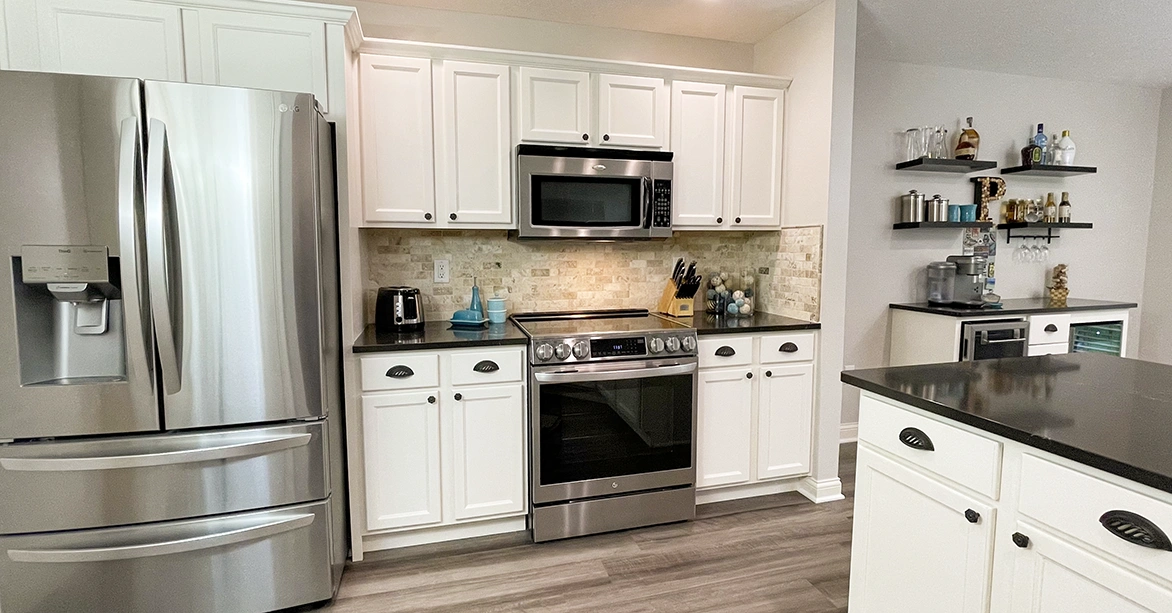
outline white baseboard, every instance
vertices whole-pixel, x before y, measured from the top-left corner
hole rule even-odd
[[[404,530],[396,532],[363,535],[364,552],[415,546],[419,545],[523,531],[527,529],[527,516],[519,516],[473,522],[436,527]]]
[[[857,442],[858,438],[858,422],[853,423],[842,423],[840,426],[840,443],[850,443]]]
[[[840,500],[845,498],[842,492],[842,486],[840,478],[836,478],[820,481],[815,480],[813,477],[807,477],[798,484],[797,491],[812,501],[818,504]]]
[[[701,505],[732,500],[783,493],[797,490],[801,478],[795,478],[729,486],[723,486],[696,491],[696,505]]]

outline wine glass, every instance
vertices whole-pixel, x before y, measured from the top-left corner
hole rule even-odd
[[[1040,262],[1044,263],[1048,262],[1050,253],[1049,244],[1049,240],[1046,243],[1042,245],[1040,252]]]
[[[1031,262],[1039,263],[1043,262],[1042,250],[1038,243],[1039,238],[1035,237],[1031,248]]]
[[[1026,257],[1028,251],[1024,239],[1022,239],[1013,254],[1013,258],[1016,263],[1026,263],[1027,261]]]

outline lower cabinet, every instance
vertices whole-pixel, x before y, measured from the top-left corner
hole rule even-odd
[[[441,450],[440,411],[438,403],[439,389],[371,395],[363,397],[363,438],[365,451],[367,530],[380,530],[438,523],[442,521],[441,506]]]
[[[759,382],[757,479],[794,476],[808,473],[810,469],[813,405],[813,363],[785,366],[770,366],[761,368],[762,377]]]
[[[525,481],[519,477],[525,474],[525,413],[523,387],[519,384],[463,389],[459,388],[445,413],[450,416],[452,464],[450,473],[452,481],[454,519],[461,520],[525,511]]]
[[[752,477],[751,433],[752,417],[752,389],[751,371],[747,367],[700,371],[699,379],[697,474],[697,487],[704,487],[748,482]]]

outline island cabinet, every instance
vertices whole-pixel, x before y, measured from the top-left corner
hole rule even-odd
[[[1172,611],[1172,545],[1167,536],[1172,528],[1172,494],[866,391],[860,403],[859,443],[850,587],[851,613],[903,612],[940,613],[1159,613]]]
[[[527,508],[526,403],[524,377],[525,347],[496,347],[488,348],[373,353],[360,358],[362,395],[361,416],[362,467],[350,467],[364,471],[364,492],[352,492],[352,505],[362,505],[362,512],[352,511],[352,516],[364,522],[363,549],[367,551],[524,529]]]
[[[699,368],[697,438],[697,499],[700,504],[798,489],[799,478],[809,475],[814,401],[815,331],[799,332],[701,336],[699,343]]]

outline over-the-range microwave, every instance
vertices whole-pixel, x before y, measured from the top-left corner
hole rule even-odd
[[[517,191],[519,218],[517,238],[649,239],[671,237],[673,164],[671,152],[530,145],[519,145],[517,149]]]

